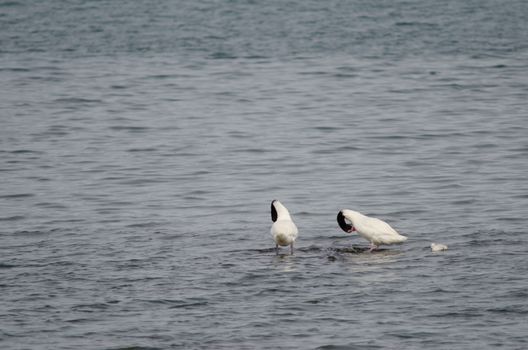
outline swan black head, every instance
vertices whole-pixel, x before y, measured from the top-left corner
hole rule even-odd
[[[346,223],[345,218],[341,210],[337,215],[337,221],[339,225],[342,230],[348,233],[352,232],[353,228],[352,225]]]
[[[274,204],[276,201],[277,200],[273,200],[271,203],[271,218],[274,223],[276,221],[278,216],[277,211],[274,205]]]

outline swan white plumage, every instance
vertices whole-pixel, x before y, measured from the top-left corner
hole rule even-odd
[[[273,223],[270,232],[276,244],[276,253],[278,254],[279,246],[286,246],[290,245],[291,253],[293,255],[294,243],[298,234],[298,230],[292,219],[288,210],[282,203],[277,200],[273,200],[271,203],[271,216]]]
[[[431,243],[430,247],[431,247],[432,252],[436,252],[443,251],[448,249],[448,246],[444,244],[438,243]]]
[[[366,216],[356,211],[344,209],[337,214],[337,222],[342,230],[348,233],[355,231],[361,236],[370,242],[370,252],[378,248],[379,245],[388,245],[403,242],[407,240],[406,236],[401,235],[388,224],[380,219]]]

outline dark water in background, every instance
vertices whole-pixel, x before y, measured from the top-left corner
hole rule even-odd
[[[413,1],[0,1],[0,348],[10,349],[318,348],[322,349],[373,348],[441,349],[524,348],[528,347],[528,231],[528,3],[524,1]],[[356,236],[348,236],[338,229],[334,216],[343,207],[382,217],[409,238],[408,243],[372,254],[354,253],[352,248],[369,244]],[[271,249],[269,202],[279,198],[289,209],[300,230],[296,254],[276,256]],[[428,247],[432,241],[449,244],[449,251],[433,254]]]

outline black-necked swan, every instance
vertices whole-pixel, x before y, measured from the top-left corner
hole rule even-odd
[[[337,222],[342,230],[348,233],[355,231],[361,236],[370,242],[370,252],[378,248],[379,245],[388,245],[403,242],[407,240],[406,236],[401,235],[388,224],[380,219],[366,216],[356,211],[344,209],[337,214]]]
[[[278,254],[279,246],[286,246],[290,245],[291,253],[293,255],[293,246],[298,234],[298,230],[291,217],[288,210],[282,203],[277,200],[273,200],[271,203],[271,218],[273,222],[270,232],[276,244],[276,253]]]

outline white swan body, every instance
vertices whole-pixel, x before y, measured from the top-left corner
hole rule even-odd
[[[380,219],[366,216],[353,210],[343,209],[337,214],[337,220],[339,225],[343,231],[350,233],[354,231],[371,243],[371,251],[375,249],[380,245],[389,245],[403,242],[407,240],[406,236],[401,235],[388,224]],[[347,220],[351,223],[349,224],[345,221]]]
[[[431,247],[432,252],[436,252],[443,251],[448,249],[448,246],[440,243],[431,243],[430,247]]]
[[[273,223],[270,232],[276,244],[276,249],[278,253],[278,246],[286,246],[290,245],[291,249],[291,253],[293,254],[293,245],[298,235],[298,230],[291,217],[286,207],[281,203],[277,200],[273,200],[271,204],[271,216]]]

